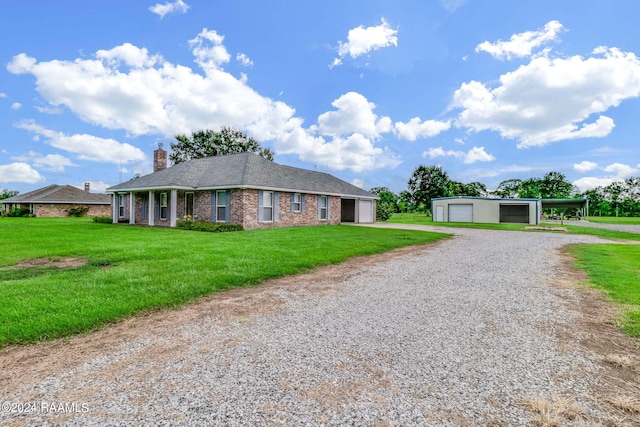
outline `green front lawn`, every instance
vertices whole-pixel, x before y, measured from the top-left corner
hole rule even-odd
[[[640,245],[619,245],[613,244],[597,245],[582,245],[570,248],[570,252],[577,259],[576,266],[587,272],[591,284],[595,287],[604,291],[612,301],[624,305],[624,314],[621,320],[623,330],[633,337],[640,337]]]
[[[379,253],[403,246],[432,243],[449,235],[416,231],[378,229],[346,226],[300,227],[225,233],[213,233],[107,224],[93,224],[86,218],[42,219],[34,218],[0,218],[0,237],[3,247],[0,256],[0,345],[34,342],[92,330],[102,325],[134,314],[165,307],[175,308],[206,295],[231,288],[255,285],[264,280],[307,271],[317,266],[339,263],[351,257]],[[21,261],[35,258],[57,260],[68,258],[87,258],[86,266],[64,269],[54,267],[14,268]]]
[[[586,218],[588,221],[596,223],[616,224],[635,225],[640,225],[640,217],[607,217],[591,216]]]

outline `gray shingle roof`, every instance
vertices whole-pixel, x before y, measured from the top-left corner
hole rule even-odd
[[[253,153],[242,153],[191,160],[111,187],[106,191],[128,191],[177,188],[184,189],[203,190],[217,188],[246,188],[269,189],[284,191],[295,191],[309,193],[376,198],[370,193],[345,181],[325,173],[281,165],[261,157]]]
[[[86,204],[111,204],[111,196],[107,194],[91,193],[69,185],[58,185],[54,184],[32,191],[1,200],[0,203],[50,203],[54,204],[59,203]]]

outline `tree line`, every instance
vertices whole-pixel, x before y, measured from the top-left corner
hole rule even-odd
[[[407,183],[407,189],[395,194],[386,187],[374,187],[369,190],[380,198],[377,204],[377,217],[381,220],[387,220],[394,212],[427,212],[430,208],[432,198],[459,196],[550,199],[569,198],[585,198],[589,200],[590,214],[602,216],[640,216],[640,177],[634,177],[580,193],[577,187],[568,182],[565,175],[559,172],[549,172],[540,178],[536,177],[523,180],[519,179],[509,179],[501,182],[495,190],[489,192],[484,184],[476,181],[468,183],[453,181],[440,166],[430,166],[420,165],[415,169]],[[223,126],[219,131],[203,130],[192,132],[190,136],[182,134],[175,136],[176,142],[171,144],[170,160],[175,164],[198,158],[246,152],[253,152],[269,160],[273,160],[273,152],[268,148],[263,148],[257,141],[241,131]],[[0,190],[0,199],[16,196],[18,191]]]
[[[407,189],[396,194],[386,187],[374,187],[369,191],[379,196],[377,207],[377,218],[384,221],[394,213],[409,212],[426,213],[430,211],[431,202],[434,198],[458,196],[513,198],[555,199],[586,198],[589,202],[590,215],[607,216],[640,216],[640,177],[629,178],[622,182],[615,182],[607,186],[602,186],[581,193],[577,187],[568,182],[564,174],[552,171],[541,177],[534,177],[526,179],[510,179],[502,181],[495,190],[489,191],[483,183],[477,182],[464,183],[452,180],[440,166],[428,166],[420,165],[414,171],[407,183]]]

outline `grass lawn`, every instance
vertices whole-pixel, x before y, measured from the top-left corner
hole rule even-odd
[[[588,221],[596,223],[618,224],[633,225],[640,225],[640,217],[607,217],[591,216],[586,218]]]
[[[572,255],[577,259],[576,266],[587,272],[591,284],[598,289],[604,290],[611,300],[624,306],[625,312],[622,321],[622,329],[630,335],[636,337],[640,337],[640,245],[612,245],[582,245],[570,248]]]
[[[392,223],[425,225],[443,227],[463,228],[486,229],[517,231],[548,232],[550,231],[530,230],[526,230],[525,227],[529,227],[529,224],[509,224],[501,223],[497,224],[477,223],[461,223],[433,222],[431,216],[427,216],[423,214],[413,214],[407,213],[401,214],[395,213],[387,222]],[[579,234],[592,235],[614,240],[631,240],[640,241],[640,234],[627,232],[571,225],[569,221],[565,221],[562,227],[566,227],[568,234]],[[546,225],[560,227],[560,224],[553,223],[547,224],[543,223],[540,225]]]
[[[381,253],[397,247],[430,243],[449,235],[416,231],[378,229],[344,226],[303,227],[224,233],[210,233],[168,229],[92,223],[86,218],[43,219],[33,218],[0,218],[0,237],[3,247],[0,260],[0,347],[10,344],[29,343],[92,330],[102,325],[134,314],[165,307],[174,308],[205,295],[231,288],[254,285],[264,280],[303,272],[318,266],[339,263],[353,256]],[[15,269],[15,265],[24,260],[35,258],[61,259],[66,258],[87,258],[88,265],[66,269],[48,267]]]

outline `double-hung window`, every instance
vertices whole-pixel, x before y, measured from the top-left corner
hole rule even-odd
[[[118,197],[119,202],[118,207],[119,205],[119,209],[118,212],[119,218],[124,218],[126,213],[126,195],[122,194],[121,193]]]
[[[216,222],[226,222],[227,214],[227,190],[220,190],[216,192]]]
[[[168,218],[168,193],[164,192],[160,194],[160,219],[164,219],[163,220]]]
[[[262,221],[269,222],[273,221],[274,197],[274,193],[271,191],[263,191],[262,202]]]
[[[291,208],[292,212],[301,212],[302,210],[302,194],[298,193],[294,193],[292,197],[291,204]]]
[[[318,196],[318,219],[321,220],[328,220],[328,211],[329,207],[328,202],[328,196]]]

